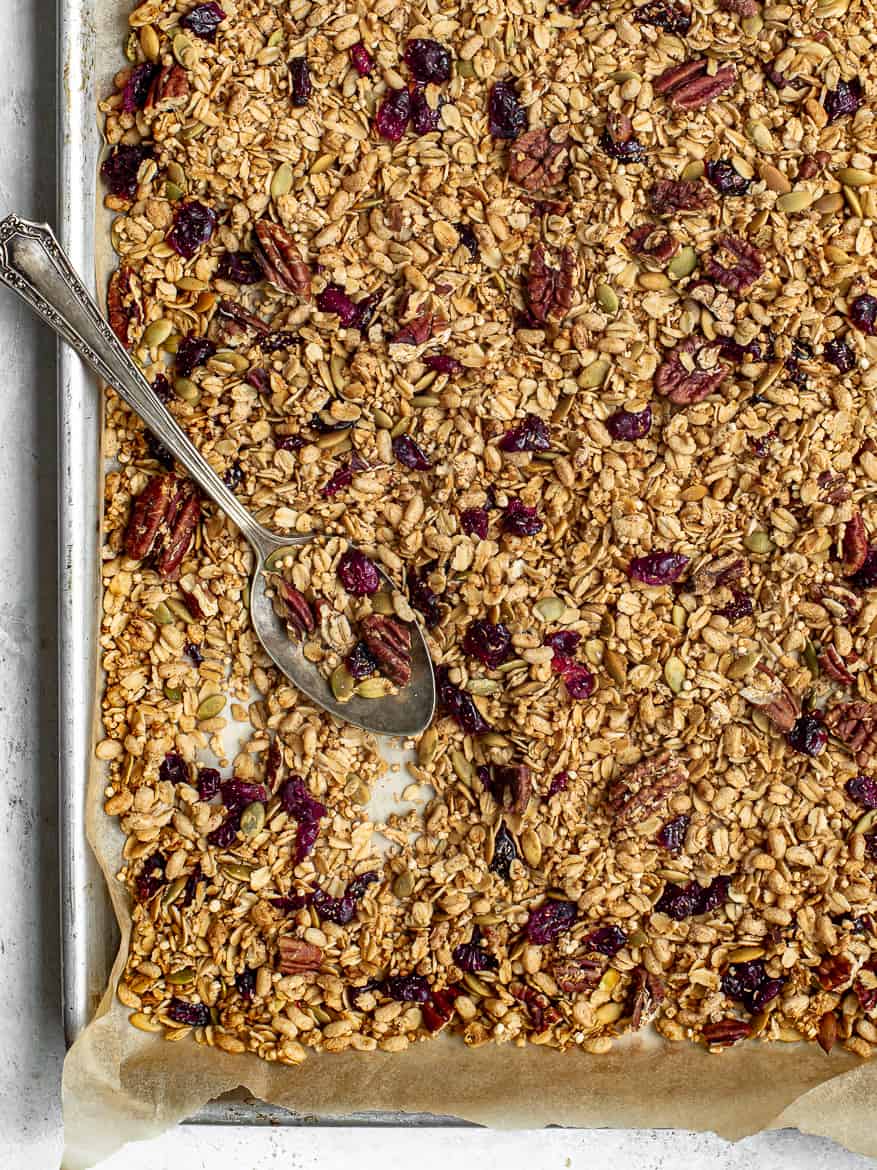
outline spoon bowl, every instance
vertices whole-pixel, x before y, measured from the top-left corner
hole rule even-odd
[[[394,695],[369,700],[355,695],[343,704],[334,697],[328,679],[304,656],[301,644],[291,640],[267,593],[265,567],[272,555],[322,538],[316,534],[290,537],[271,533],[256,521],[207,463],[162,403],[107,323],[49,227],[10,215],[0,222],[0,281],[10,287],[118,393],[205,493],[229,517],[254,549],[255,567],[250,590],[250,613],[254,630],[274,663],[310,700],[343,721],[377,734],[411,737],[428,727],[435,709],[436,689],[431,660],[423,631],[417,621],[407,623],[412,633],[412,680]],[[399,587],[376,565],[384,583],[391,589]]]

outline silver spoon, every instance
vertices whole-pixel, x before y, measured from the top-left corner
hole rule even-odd
[[[36,224],[11,214],[0,222],[0,281],[10,287],[107,382],[138,415],[199,486],[233,522],[255,550],[255,565],[250,592],[250,610],[253,627],[274,664],[311,700],[344,721],[380,734],[415,736],[429,725],[435,708],[435,682],[429,654],[421,627],[415,622],[412,627],[412,674],[410,683],[393,696],[370,700],[355,696],[343,704],[334,698],[327,679],[303,656],[300,645],[291,641],[266,592],[265,566],[272,554],[320,539],[314,535],[279,536],[270,532],[255,520],[209,466],[158,398],[112,331],[47,225]],[[395,584],[379,569],[383,581],[393,590]]]

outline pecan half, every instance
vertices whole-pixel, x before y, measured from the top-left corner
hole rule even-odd
[[[560,1017],[558,1010],[552,1006],[548,998],[528,985],[518,982],[514,982],[509,985],[509,990],[513,997],[525,1004],[528,1010],[533,1026],[537,1032],[541,1032],[548,1025],[557,1021]]]
[[[411,679],[411,634],[409,628],[395,618],[379,614],[370,614],[360,622],[360,632],[367,647],[384,675],[399,686],[405,686]]]
[[[860,608],[860,599],[855,592],[839,584],[829,584],[811,586],[810,593],[811,598],[826,608],[831,614],[848,622],[855,618]]]
[[[837,1016],[832,1012],[826,1012],[821,1018],[818,1025],[816,1037],[817,1042],[826,1054],[830,1053],[836,1042],[838,1033]]]
[[[757,5],[756,0],[719,0],[718,6],[721,11],[727,12],[738,15],[744,18],[753,16],[757,11]]]
[[[152,551],[162,525],[166,519],[169,507],[177,489],[177,478],[173,473],[154,476],[134,502],[124,536],[125,555],[135,560],[143,560]]]
[[[565,994],[570,995],[596,988],[600,982],[605,964],[593,959],[568,959],[555,962],[551,969],[551,973],[560,990]]]
[[[844,575],[849,576],[854,574],[862,568],[867,558],[869,550],[868,535],[862,515],[857,511],[845,524],[842,542],[842,568]]]
[[[631,1029],[637,1031],[654,1019],[665,996],[664,986],[661,981],[643,966],[637,966],[632,973],[632,982],[628,996],[626,1013],[630,1018]]]
[[[544,190],[559,185],[565,178],[570,164],[569,137],[565,127],[556,127],[552,130],[538,129],[527,132],[510,145],[508,160],[509,177],[528,191]]]
[[[816,976],[823,989],[832,991],[847,985],[850,981],[852,973],[852,963],[848,958],[842,955],[829,955],[824,956],[816,970]]]
[[[250,328],[260,336],[270,333],[270,326],[260,318],[247,310],[239,303],[229,298],[221,298],[217,304],[217,316],[223,319],[222,324],[223,331],[232,338]]]
[[[734,293],[746,292],[763,274],[765,268],[763,255],[757,248],[747,242],[729,234],[724,233],[715,238],[713,254],[704,259],[704,273],[710,279]],[[730,263],[724,264],[715,257],[717,253],[726,255]]]
[[[564,247],[561,253],[560,266],[556,270],[547,264],[543,245],[539,243],[532,250],[526,288],[526,298],[530,312],[537,322],[546,322],[550,317],[563,318],[572,306],[575,265],[574,255],[569,247]]]
[[[490,770],[490,788],[500,804],[514,813],[522,815],[526,811],[532,792],[532,779],[530,767],[525,764],[512,764],[508,765],[493,765]]]
[[[178,64],[162,67],[155,77],[149,89],[144,108],[151,110],[164,111],[179,107],[185,104],[189,95],[189,85],[186,71]]]
[[[304,297],[311,295],[311,273],[292,237],[282,226],[269,220],[260,220],[255,226],[254,256],[267,281],[283,291]]]
[[[278,939],[279,956],[279,970],[285,974],[293,974],[319,970],[322,963],[323,952],[320,947],[289,936],[285,936]]]
[[[657,216],[669,215],[675,212],[699,212],[710,208],[714,202],[714,197],[708,185],[700,180],[681,180],[663,179],[657,181],[649,190],[647,198],[649,209]]]
[[[623,242],[631,253],[645,258],[661,268],[675,255],[679,248],[679,242],[667,229],[659,225],[645,223],[629,232]]]
[[[819,498],[821,502],[833,505],[837,505],[849,499],[852,493],[851,485],[844,477],[826,470],[819,475],[817,482],[819,489]]]
[[[859,767],[866,769],[877,764],[877,704],[864,701],[853,701],[834,706],[825,712],[825,723],[830,732],[849,747]]]
[[[750,1023],[730,1017],[722,1020],[708,1023],[704,1025],[702,1030],[703,1038],[710,1047],[723,1047],[732,1045],[737,1042],[748,1037],[751,1033]]]
[[[655,392],[677,405],[688,405],[700,402],[720,387],[729,373],[727,368],[719,362],[719,346],[709,342],[701,335],[695,334],[678,344],[664,359],[654,375]]]
[[[399,328],[390,340],[390,344],[422,345],[432,337],[434,329],[434,315],[432,311],[427,310],[414,317]]]
[[[620,776],[611,782],[606,794],[607,810],[617,825],[621,826],[643,821],[664,804],[668,796],[687,781],[688,773],[683,761],[668,751],[664,751],[624,770]]]
[[[854,683],[854,678],[847,669],[845,663],[834,646],[828,646],[818,657],[819,666],[827,676],[844,685],[851,687]]]
[[[130,268],[123,265],[112,274],[109,281],[107,296],[107,303],[109,323],[114,333],[125,348],[130,349],[134,343],[131,334],[131,327],[139,324],[142,319],[142,311],[139,296],[139,283]]]
[[[316,627],[314,616],[310,604],[304,595],[283,578],[278,576],[276,583],[277,595],[282,606],[281,615],[286,621],[292,632],[301,639],[314,631]]]
[[[665,94],[671,105],[682,110],[701,109],[733,87],[737,79],[736,70],[732,64],[720,66],[713,74],[709,73],[709,62],[705,59],[696,59],[668,68],[652,83],[655,93]]]
[[[164,535],[160,535],[160,544],[155,551],[155,569],[163,579],[171,581],[177,578],[182,561],[191,544],[200,516],[200,498],[194,484],[186,479],[179,486],[168,508],[166,516]]]
[[[283,755],[279,738],[275,736],[270,745],[267,754],[265,776],[265,784],[270,793],[275,791],[279,781],[283,764]]]
[[[775,728],[783,734],[791,731],[801,712],[800,703],[788,688],[766,665],[759,664],[757,671],[758,679],[756,684],[741,689],[740,695],[754,706],[764,711]]]

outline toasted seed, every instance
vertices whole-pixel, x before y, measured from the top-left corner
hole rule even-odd
[[[337,156],[331,153],[325,153],[316,159],[309,172],[312,175],[318,175],[326,172],[331,169],[335,163]]]
[[[540,839],[533,829],[529,828],[524,829],[520,836],[520,840],[521,850],[528,864],[532,867],[537,868],[542,858],[542,844]]]
[[[613,968],[608,968],[602,976],[598,985],[599,990],[604,991],[612,991],[617,985],[620,980],[620,975],[618,971]]]
[[[677,279],[683,278],[693,272],[697,265],[698,259],[695,249],[690,246],[685,246],[668,262],[667,273]]]
[[[175,879],[167,885],[162,893],[161,900],[161,904],[165,909],[174,904],[185,889],[188,878],[184,875]]]
[[[245,372],[249,367],[250,363],[243,355],[234,351],[223,349],[216,352],[207,362],[209,369],[217,368],[221,372],[226,372],[229,368],[239,373]]]
[[[159,318],[151,323],[144,332],[142,340],[144,344],[150,348],[155,348],[163,344],[173,331],[174,327],[172,322],[164,318]]]
[[[256,867],[242,863],[229,863],[221,866],[222,873],[232,880],[237,881],[248,882]]]
[[[490,747],[503,747],[508,746],[510,742],[508,738],[500,733],[496,732],[487,732],[479,737],[479,741],[483,746]]]
[[[671,614],[671,619],[674,626],[680,630],[684,630],[687,623],[687,612],[683,606],[676,604],[672,607]]]
[[[240,830],[244,837],[250,838],[258,835],[264,827],[266,818],[265,806],[261,802],[257,801],[246,806],[241,815],[240,822]]]
[[[468,681],[465,689],[470,693],[476,695],[488,695],[496,693],[501,689],[501,684],[496,680],[481,678],[475,678]]]
[[[611,1001],[601,1005],[595,1009],[595,1017],[600,1024],[609,1024],[617,1022],[624,1013],[625,1008],[623,1003]]]
[[[853,827],[852,833],[864,834],[870,832],[877,821],[877,809],[870,809],[858,819]]]
[[[813,676],[817,676],[820,672],[817,649],[812,641],[808,640],[805,645],[803,655],[804,661],[808,669]]]
[[[463,981],[470,991],[479,996],[484,997],[491,995],[492,989],[480,979],[473,974],[466,972],[463,976]]]
[[[749,37],[756,37],[762,30],[764,26],[764,19],[760,13],[756,13],[750,16],[744,17],[741,21],[741,28]]]
[[[453,770],[458,779],[468,787],[471,787],[475,777],[475,769],[473,765],[459,749],[452,749],[450,753],[450,757]]]
[[[196,718],[199,720],[205,720],[213,718],[218,715],[224,709],[226,702],[225,695],[215,694],[207,697],[201,702],[196,711]]]
[[[391,596],[386,591],[379,591],[372,596],[372,609],[379,614],[388,615],[394,614],[394,608]]]
[[[824,214],[828,214],[835,213],[842,209],[844,202],[843,195],[838,192],[833,192],[822,196],[813,203],[814,209]]]
[[[762,163],[759,169],[759,175],[769,189],[780,194],[784,194],[790,192],[792,188],[790,181],[783,172],[771,164],[767,163]]]
[[[187,378],[177,378],[174,382],[174,393],[181,399],[190,403],[195,402],[200,398],[200,391],[197,385],[191,380]]]
[[[406,870],[396,877],[392,885],[392,890],[396,897],[403,900],[411,896],[413,892],[415,883],[414,878],[409,870]]]
[[[283,162],[275,171],[270,184],[270,194],[273,199],[277,199],[288,194],[292,188],[293,180],[293,173],[292,168],[289,163]]]
[[[741,655],[732,662],[727,670],[727,677],[733,680],[739,680],[745,678],[755,667],[760,660],[761,656],[758,652],[751,651]]]
[[[196,971],[191,967],[187,967],[170,973],[165,976],[165,982],[173,986],[178,986],[191,983],[195,977]]]
[[[856,188],[864,186],[868,186],[877,182],[877,172],[866,171],[858,168],[848,167],[839,169],[835,172],[835,176],[844,186],[849,187]]]
[[[331,673],[330,684],[333,695],[338,702],[345,703],[353,696],[356,688],[355,680],[343,662]]]
[[[595,359],[578,378],[578,385],[584,389],[594,389],[601,385],[605,379],[610,367],[609,361],[602,359]]]
[[[161,1032],[164,1030],[162,1025],[153,1018],[141,1012],[133,1012],[128,1018],[130,1024],[134,1027],[144,1032],[155,1033]]]
[[[776,207],[780,210],[786,213],[795,213],[805,210],[810,207],[813,201],[813,196],[811,192],[804,190],[796,190],[780,196],[776,202]]]
[[[373,412],[373,417],[376,424],[380,427],[387,430],[391,429],[394,425],[393,421],[390,415],[380,408],[375,408]]]
[[[179,701],[182,695],[182,692],[180,688],[170,686],[169,684],[165,683],[163,689],[164,697],[173,702]]]
[[[637,276],[637,283],[643,288],[652,291],[659,291],[664,290],[670,287],[670,283],[666,274],[662,272],[643,271]]]
[[[183,33],[179,33],[172,39],[172,51],[177,63],[186,68],[191,67],[197,57],[196,51],[192,41]]]
[[[764,948],[757,946],[741,946],[730,952],[728,956],[728,962],[733,963],[746,962],[761,958],[766,954]]]
[[[610,285],[600,282],[596,288],[596,299],[601,308],[607,313],[613,316],[617,313],[619,306],[619,301],[617,295]]]
[[[427,767],[434,759],[436,755],[438,746],[438,732],[434,727],[430,727],[422,735],[417,745],[417,751],[418,763],[423,767]]]
[[[767,370],[758,378],[755,385],[756,391],[760,393],[769,388],[777,379],[785,367],[784,362],[775,362],[769,366]]]
[[[627,678],[627,663],[625,658],[620,654],[611,648],[607,648],[604,652],[603,661],[607,674],[619,688],[623,688],[626,684]]]
[[[171,180],[167,180],[165,184],[165,194],[168,200],[175,202],[181,199],[185,193],[184,189],[175,184]]]
[[[744,546],[750,551],[757,554],[766,554],[772,551],[776,547],[766,531],[756,529],[744,537],[743,542]]]
[[[160,52],[160,42],[158,34],[155,28],[151,25],[145,25],[140,29],[139,40],[141,49],[147,60],[154,63],[158,61]]]
[[[692,181],[701,179],[705,172],[705,163],[701,160],[693,160],[686,165],[681,173],[681,178],[686,181]]]
[[[375,677],[373,678],[365,679],[356,686],[355,691],[356,695],[362,698],[369,699],[378,699],[386,697],[393,692],[393,685],[388,679],[381,677]]]
[[[554,596],[550,596],[542,599],[535,604],[534,609],[537,614],[546,622],[555,622],[560,619],[566,607],[560,599]]]
[[[759,150],[765,153],[773,152],[774,148],[774,141],[770,131],[764,124],[754,120],[750,120],[746,125],[745,129],[747,136]]]
[[[153,611],[153,620],[160,626],[167,625],[173,623],[173,616],[167,604],[163,601],[158,603]]]
[[[664,677],[667,684],[674,693],[678,693],[682,690],[686,675],[686,670],[684,662],[678,656],[671,656],[664,665]]]

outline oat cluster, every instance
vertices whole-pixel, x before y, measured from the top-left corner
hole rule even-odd
[[[133,896],[133,941],[118,993],[136,1027],[287,1063],[312,1050],[401,1050],[446,1029],[473,1047],[493,1040],[607,1051],[617,1036],[652,1022],[669,1041],[813,1040],[868,1056],[877,1042],[877,684],[877,304],[872,241],[877,213],[875,21],[865,0],[701,0],[465,0],[145,2],[131,14],[126,65],[102,105],[109,154],[102,168],[119,266],[107,294],[112,325],[206,458],[268,527],[287,532],[325,531],[354,542],[387,573],[430,634],[441,711],[419,742],[400,810],[378,824],[368,806],[383,765],[376,740],[317,711],[272,668],[245,616],[251,554],[234,529],[170,467],[167,454],[114,397],[108,402],[103,621],[105,806],[127,835],[120,878]]]

